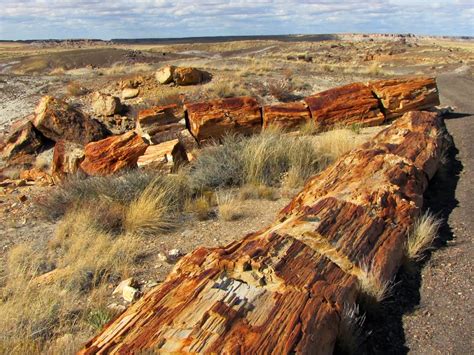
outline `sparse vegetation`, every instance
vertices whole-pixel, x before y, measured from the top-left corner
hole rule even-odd
[[[416,220],[412,230],[408,236],[406,246],[406,254],[409,259],[416,261],[422,259],[425,253],[431,246],[438,233],[438,231],[443,221],[429,212],[426,212]]]
[[[83,87],[80,83],[76,81],[73,81],[68,84],[66,89],[68,94],[69,95],[75,97],[85,95],[88,91],[87,89]]]
[[[361,315],[359,311],[359,306],[355,304],[353,305],[344,304],[343,310],[341,316],[341,321],[335,347],[336,348],[335,353],[340,354],[356,354],[362,341],[362,331],[365,320],[365,315]]]
[[[359,303],[361,304],[364,310],[369,310],[374,308],[381,302],[390,296],[393,285],[391,280],[382,280],[379,275],[374,272],[372,266],[368,264],[361,265],[361,272],[358,276],[360,293]]]

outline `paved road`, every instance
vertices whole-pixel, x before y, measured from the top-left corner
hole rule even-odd
[[[442,229],[441,239],[438,244],[438,249],[434,251],[422,270],[419,293],[419,303],[412,315],[404,316],[403,323],[408,351],[413,354],[474,354],[473,337],[474,332],[473,299],[473,268],[474,254],[472,235],[474,228],[474,77],[465,75],[457,75],[453,73],[439,76],[438,81],[442,105],[454,106],[456,114],[446,120],[447,129],[453,137],[456,149],[453,153],[446,169],[440,172],[434,180],[426,197],[428,207],[447,218],[447,225]]]

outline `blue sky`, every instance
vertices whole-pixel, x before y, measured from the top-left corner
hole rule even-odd
[[[474,36],[474,0],[376,0],[370,1],[348,0],[274,0],[238,0],[234,1],[212,0],[75,0],[0,0],[0,39],[89,38],[135,38],[277,34],[332,33],[356,32],[407,33],[441,35],[465,35]]]

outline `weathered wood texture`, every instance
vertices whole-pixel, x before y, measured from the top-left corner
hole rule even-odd
[[[331,354],[339,332],[341,313],[346,306],[354,303],[359,292],[358,279],[368,271],[361,267],[366,262],[380,279],[388,280],[393,277],[400,263],[407,232],[420,212],[422,196],[429,179],[437,169],[445,142],[442,120],[432,113],[411,112],[377,135],[373,141],[345,155],[327,170],[314,177],[280,214],[278,219],[273,225],[222,248],[199,248],[181,260],[163,283],[151,291],[111,323],[82,350],[81,354],[139,352],[146,349],[164,353],[177,352],[208,353],[296,353]]]
[[[272,126],[276,126],[288,130],[297,129],[304,124],[311,120],[311,115],[307,105],[303,102],[293,102],[289,103],[285,103],[263,106],[263,129]]]
[[[384,116],[380,109],[378,100],[367,86],[362,83],[354,83],[327,90],[306,98],[305,101],[309,107],[313,119],[318,126],[325,127],[329,127],[337,125],[346,125],[357,124],[369,126],[378,125],[384,121]]]

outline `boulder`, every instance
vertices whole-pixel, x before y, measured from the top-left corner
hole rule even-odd
[[[92,107],[96,115],[103,116],[113,116],[114,114],[118,114],[122,112],[123,108],[121,102],[119,98],[108,94],[104,94],[99,92],[95,92],[92,96]]]
[[[177,138],[180,131],[186,128],[184,109],[174,104],[171,105],[154,107],[150,109],[141,110],[138,115],[136,125],[136,132],[141,136],[153,144],[157,144]]]
[[[369,83],[369,87],[380,100],[383,106],[387,119],[392,119],[398,117],[407,112],[414,110],[422,110],[432,108],[440,104],[438,91],[435,78],[423,77],[408,78],[388,80],[373,81]]]
[[[263,129],[272,126],[276,126],[286,130],[298,129],[298,127],[310,121],[311,117],[308,107],[304,102],[293,102],[289,103],[282,103],[265,106],[263,108]]]
[[[200,147],[199,146],[196,140],[189,131],[188,129],[182,129],[178,134],[178,139],[181,145],[184,149],[186,153],[187,157],[188,160],[191,161],[195,159],[195,156],[194,151],[198,149]]]
[[[255,99],[250,97],[236,97],[234,98],[218,99],[205,102],[195,103],[185,105],[188,115],[191,133],[200,142],[211,139],[218,139],[228,133],[251,134],[261,132],[262,119],[259,105]]]
[[[133,88],[126,88],[122,90],[122,99],[129,99],[137,97],[139,94],[139,89]]]
[[[138,158],[144,153],[148,145],[143,139],[134,132],[128,132],[121,135],[109,137],[100,141],[88,143],[85,147],[85,157],[80,166],[83,171],[90,175],[108,175],[123,169],[132,168],[137,167]]]
[[[54,148],[53,159],[51,170],[51,174],[53,178],[57,181],[61,180],[70,175],[74,175],[79,171],[81,162],[84,160],[84,147],[76,143],[61,140],[56,143]]]
[[[2,155],[4,159],[11,159],[19,155],[23,154],[35,154],[44,146],[45,140],[41,133],[37,131],[31,122],[28,121],[22,125],[18,127],[10,134],[6,140],[5,144],[2,151]]]
[[[351,84],[324,91],[306,98],[304,100],[307,104],[311,112],[312,117],[317,126],[323,127],[345,126],[353,124],[358,124],[366,126],[380,125],[384,120],[384,116],[380,109],[378,100],[367,86],[361,83]]]
[[[166,66],[161,68],[156,71],[155,76],[156,80],[161,84],[168,84],[172,82],[173,80],[173,75],[176,68],[175,66]]]
[[[174,172],[178,166],[188,162],[188,160],[185,149],[180,143],[178,139],[175,139],[170,141],[165,142],[155,145],[148,146],[144,154],[138,158],[138,166],[142,168],[150,168]]]
[[[35,116],[32,122],[35,127],[46,137],[56,142],[62,139],[74,142],[81,144],[85,144],[102,139],[107,135],[107,131],[103,125],[97,121],[91,118],[82,112],[72,107],[64,101],[50,96],[46,96],[42,98],[35,111]]]
[[[204,77],[204,73],[198,69],[190,67],[179,67],[174,70],[173,75],[173,80],[176,84],[181,86],[198,84],[202,82]]]

